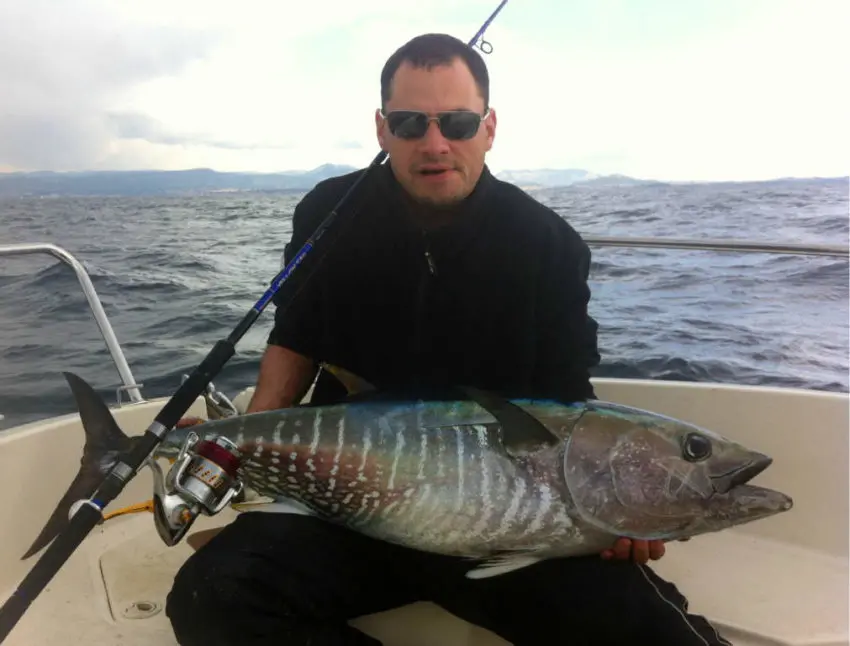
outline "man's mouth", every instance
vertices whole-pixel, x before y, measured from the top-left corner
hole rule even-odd
[[[447,173],[453,169],[446,167],[426,167],[418,169],[418,173],[425,176],[439,176]]]

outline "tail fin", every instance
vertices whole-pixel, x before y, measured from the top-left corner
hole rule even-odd
[[[42,530],[22,559],[26,559],[38,552],[52,541],[68,523],[70,508],[78,500],[91,497],[115,462],[118,454],[131,448],[132,440],[121,431],[107,406],[88,383],[73,373],[64,373],[73,393],[85,433],[85,443],[79,471]]]

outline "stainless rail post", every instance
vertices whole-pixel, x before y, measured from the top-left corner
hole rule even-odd
[[[0,245],[0,257],[7,256],[38,254],[44,254],[51,255],[72,268],[75,273],[87,300],[89,307],[123,383],[132,403],[140,403],[144,400],[113,329],[104,310],[100,300],[85,268],[71,253],[56,245],[49,243]]]

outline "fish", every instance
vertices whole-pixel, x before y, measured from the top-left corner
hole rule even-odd
[[[724,436],[691,423],[630,406],[593,399],[568,403],[548,399],[506,398],[477,388],[459,387],[445,396],[392,396],[367,387],[336,404],[302,404],[288,408],[229,417],[169,431],[153,453],[158,458],[175,459],[189,431],[210,440],[223,435],[237,445],[242,455],[239,475],[255,499],[232,504],[239,512],[272,511],[294,504],[310,514],[377,539],[425,551],[469,559],[469,579],[496,576],[549,559],[600,554],[618,538],[684,540],[774,516],[792,509],[793,501],[787,494],[749,483],[772,463],[772,458]],[[80,471],[24,558],[30,557],[51,542],[66,525],[72,502],[91,496],[120,454],[131,449],[135,440],[122,432],[105,403],[84,379],[67,371],[64,375],[74,395],[86,437]]]

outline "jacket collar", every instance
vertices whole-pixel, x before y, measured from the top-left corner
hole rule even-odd
[[[462,251],[471,239],[478,236],[491,209],[486,208],[487,198],[491,195],[496,181],[485,163],[478,182],[473,190],[451,215],[448,223],[438,228],[427,231],[428,238],[444,252],[451,253]],[[380,199],[386,200],[387,212],[390,217],[400,220],[409,228],[421,234],[423,230],[412,211],[413,205],[395,176],[388,161],[380,167],[377,173],[382,191],[379,191]]]

